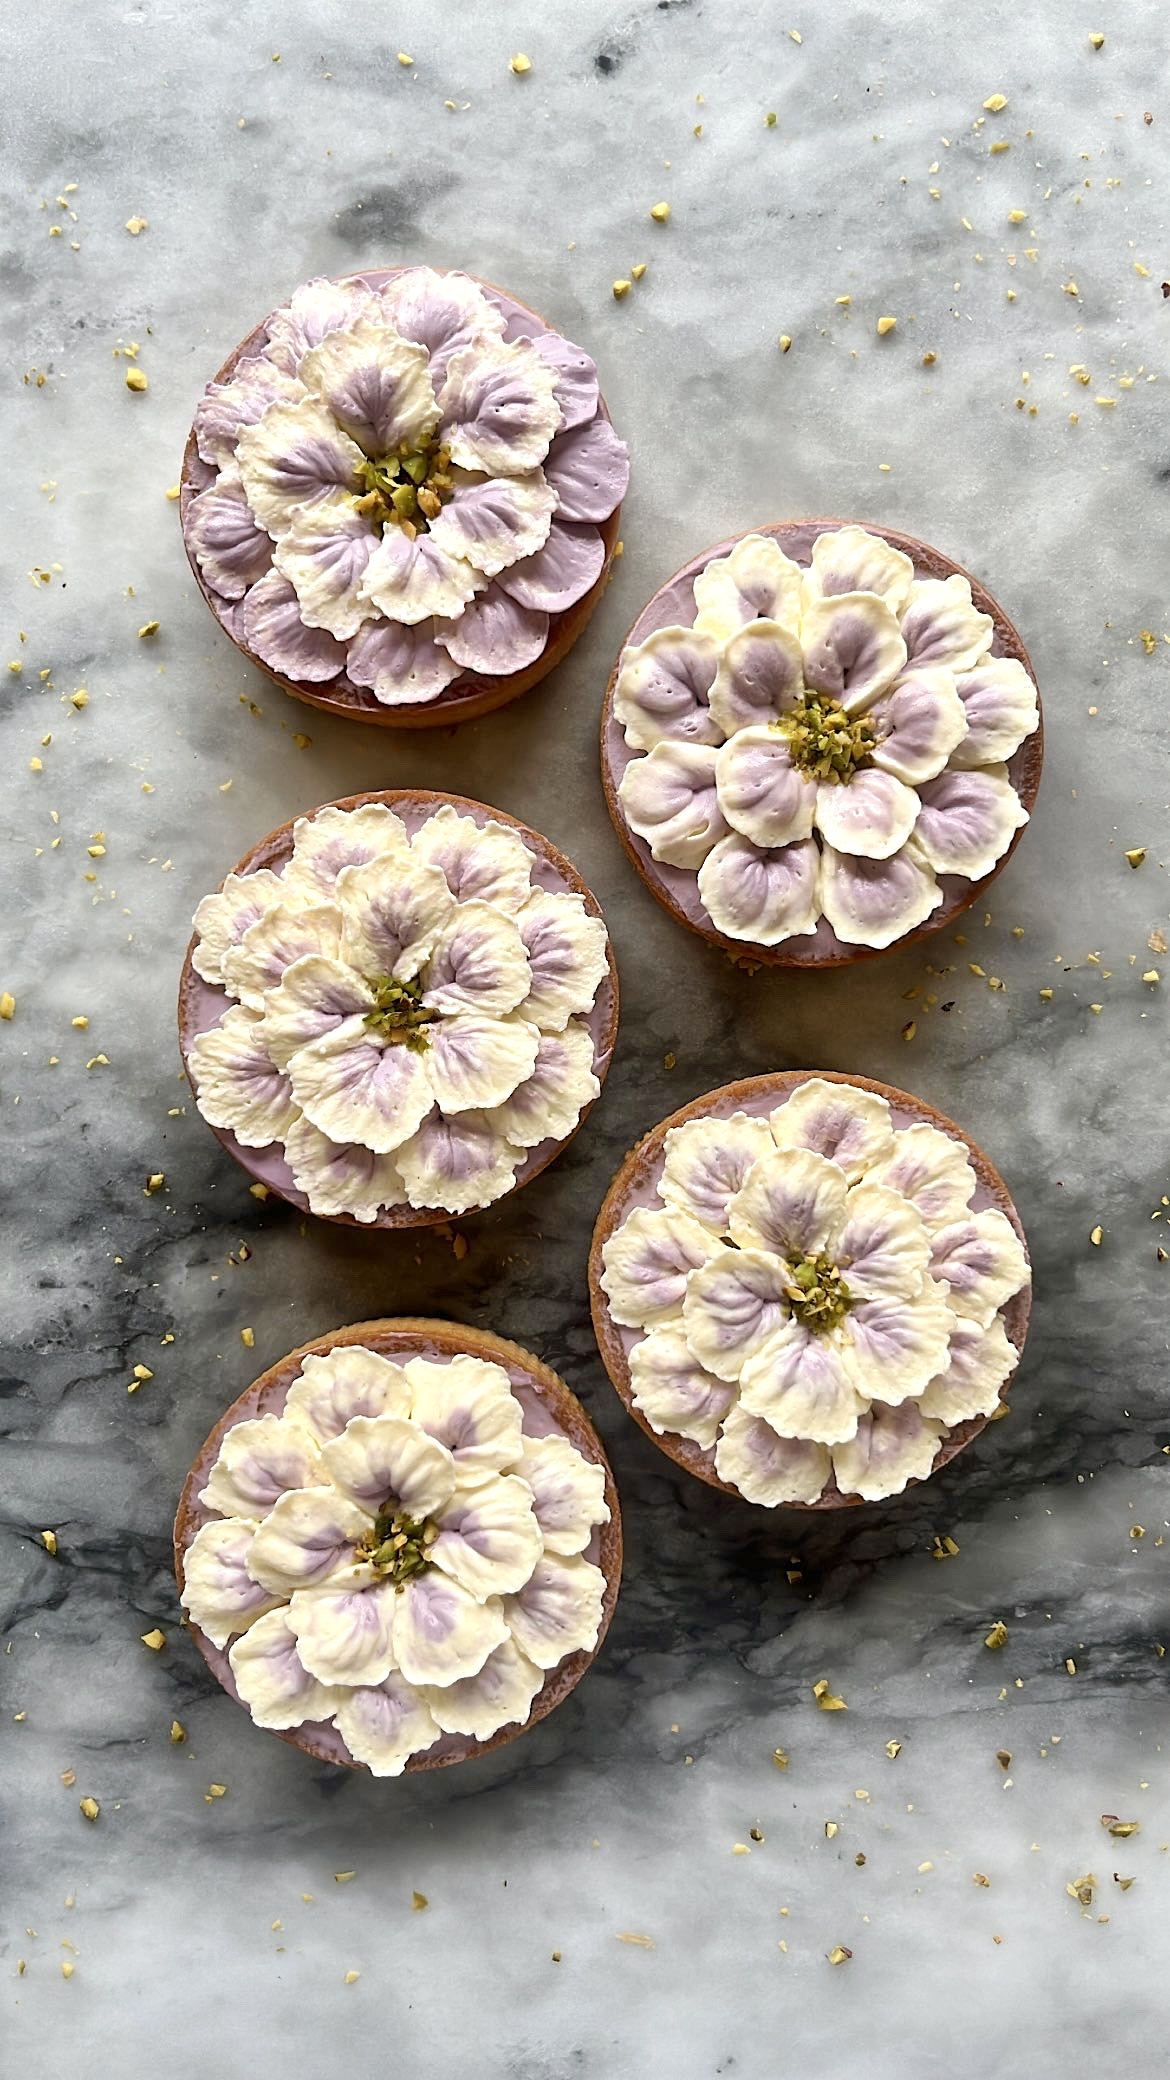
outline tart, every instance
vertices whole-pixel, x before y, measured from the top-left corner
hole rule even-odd
[[[490,711],[530,688],[568,653],[601,595],[616,546],[629,452],[612,428],[590,356],[509,295],[461,272],[398,267],[305,283],[234,350],[199,400],[184,457],[179,501],[184,541],[196,580],[218,621],[248,659],[298,698],[346,716],[399,727],[446,726]]]
[[[589,1265],[595,1331],[609,1376],[630,1413],[670,1458],[711,1485],[765,1507],[828,1508],[897,1496],[948,1462],[998,1413],[1023,1349],[1030,1309],[1030,1272],[1024,1233],[1007,1189],[989,1160],[952,1121],[903,1092],[859,1078],[788,1071],[734,1083],[697,1099],[647,1134],[619,1170],[598,1218]]]
[[[450,1765],[486,1752],[540,1721],[576,1687],[604,1639],[618,1594],[622,1555],[620,1513],[610,1467],[593,1427],[565,1383],[530,1353],[485,1331],[405,1317],[349,1326],[297,1349],[263,1374],[227,1411],[201,1448],[184,1486],[174,1530],[176,1576],[191,1635],[215,1677],[255,1720],[317,1758],[387,1776]]]
[[[657,593],[631,630],[607,690],[602,727],[602,775],[610,813],[626,851],[653,894],[680,922],[741,959],[787,966],[841,966],[945,927],[983,891],[1008,860],[1035,801],[1043,758],[1039,701],[1027,653],[1011,622],[983,587],[949,559],[910,536],[830,519],[766,526],[696,557]]]
[[[618,977],[600,906],[567,860],[542,835],[479,803],[422,790],[395,790],[333,802],[268,834],[197,907],[179,993],[179,1046],[199,1111],[252,1178],[304,1210],[332,1220],[383,1227],[432,1225],[491,1204],[544,1169],[571,1138],[600,1092],[616,1042]]]

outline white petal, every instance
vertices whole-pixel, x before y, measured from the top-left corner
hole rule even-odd
[[[601,1623],[605,1577],[599,1568],[582,1558],[544,1554],[527,1585],[504,1604],[507,1627],[520,1650],[541,1670],[550,1670],[569,1654],[595,1648]]]
[[[305,626],[325,629],[342,641],[354,636],[375,610],[359,593],[368,564],[379,540],[365,517],[351,508],[339,510],[327,503],[296,510],[273,555],[276,567],[295,589]]]
[[[338,959],[316,954],[306,954],[293,960],[276,986],[269,985],[259,1037],[275,1064],[283,1070],[299,1049],[339,1028],[343,1024],[367,1013],[375,1003],[374,994],[353,968]]]
[[[876,767],[856,771],[846,783],[821,782],[816,791],[816,823],[826,843],[840,853],[884,860],[900,850],[914,827],[920,804],[916,792],[894,776]]]
[[[693,1118],[667,1132],[663,1167],[657,1189],[663,1202],[693,1216],[718,1236],[726,1231],[729,1203],[743,1184],[755,1160],[775,1147],[767,1122],[741,1113],[726,1117]]]
[[[532,1491],[534,1511],[546,1551],[561,1555],[573,1555],[585,1551],[594,1528],[610,1520],[610,1512],[605,1499],[605,1474],[604,1467],[586,1458],[564,1435],[551,1434],[540,1437],[523,1437],[522,1448],[513,1469]]]
[[[1015,1230],[1001,1210],[989,1208],[966,1215],[934,1235],[931,1257],[931,1276],[948,1284],[947,1304],[954,1313],[985,1323],[1030,1280],[1026,1253]]]
[[[910,1298],[920,1290],[930,1262],[930,1239],[926,1226],[915,1207],[898,1193],[866,1180],[849,1191],[842,1227],[833,1244],[832,1254],[854,1298]]]
[[[295,821],[292,859],[283,876],[284,885],[302,890],[315,901],[333,900],[338,876],[346,866],[365,864],[384,855],[405,861],[409,842],[404,824],[384,803],[370,802],[348,811],[331,804]]]
[[[229,1516],[260,1520],[284,1492],[317,1484],[324,1478],[316,1441],[305,1427],[293,1420],[269,1414],[235,1424],[226,1434],[200,1497],[205,1507]]]
[[[395,1777],[402,1774],[411,1755],[428,1750],[441,1738],[441,1730],[420,1694],[394,1670],[380,1684],[346,1692],[333,1721],[354,1761],[364,1764],[376,1777]]]
[[[806,600],[857,592],[877,594],[896,616],[906,601],[915,574],[912,560],[885,540],[854,524],[838,530],[824,532],[816,538],[811,551],[810,568],[805,577],[804,593]]]
[[[329,1720],[343,1699],[344,1691],[313,1678],[303,1666],[287,1609],[281,1607],[260,1620],[230,1650],[228,1657],[239,1695],[257,1726],[284,1731],[301,1725]]]
[[[427,1072],[435,1100],[444,1114],[486,1110],[502,1104],[534,1071],[540,1039],[539,1029],[519,1018],[500,1019],[469,1013],[448,1017],[435,1027],[427,1058]]]
[[[508,1637],[491,1653],[478,1673],[440,1688],[428,1687],[422,1692],[437,1723],[445,1733],[467,1736],[486,1742],[504,1726],[527,1721],[533,1701],[543,1687],[545,1676]]]
[[[722,839],[703,862],[697,877],[699,895],[715,928],[729,938],[772,946],[815,931],[818,914],[819,852],[813,840],[764,851],[737,832]]]
[[[501,337],[505,328],[504,314],[470,277],[456,271],[440,274],[426,267],[406,269],[383,288],[380,301],[385,315],[401,337],[419,343],[429,354],[432,385],[438,385],[453,353],[485,336]]]
[[[632,1400],[656,1434],[676,1433],[707,1449],[715,1444],[719,1429],[735,1398],[735,1384],[718,1379],[703,1368],[692,1354],[684,1334],[676,1327],[656,1328],[630,1349],[629,1362]]]
[[[547,539],[557,499],[539,469],[524,475],[458,484],[453,496],[430,523],[430,534],[451,556],[464,559],[490,578],[539,550]]]
[[[658,630],[638,646],[627,648],[622,654],[612,710],[630,748],[649,750],[664,737],[715,745],[724,733],[711,715],[708,699],[719,662],[719,646],[714,638],[692,629],[672,626]]]
[[[246,931],[282,899],[284,892],[280,877],[265,868],[249,874],[228,876],[221,890],[202,899],[193,918],[196,941],[191,964],[203,979],[214,984],[224,983],[223,959],[230,948],[238,944]]]
[[[241,432],[259,420],[271,402],[295,402],[305,397],[304,387],[289,373],[274,366],[265,354],[241,360],[228,384],[208,384],[196,407],[194,423],[199,454],[206,463],[224,468],[232,467]]]
[[[899,620],[909,662],[917,666],[945,665],[957,674],[971,668],[988,647],[995,629],[992,619],[973,606],[969,580],[957,572],[943,580],[931,579],[914,582]]]
[[[618,789],[628,826],[648,843],[653,858],[674,866],[697,869],[727,830],[716,793],[716,752],[711,746],[662,739],[647,756],[629,762]]]
[[[556,894],[534,889],[516,918],[527,953],[532,977],[530,993],[522,1008],[526,1018],[546,1030],[561,1030],[572,1015],[590,1011],[608,970],[608,936],[604,921],[586,910],[583,898],[575,894]]]
[[[692,1352],[706,1370],[727,1381],[737,1381],[746,1362],[789,1318],[788,1272],[775,1256],[755,1249],[720,1248],[688,1279],[683,1309],[686,1340]]]
[[[407,1581],[400,1596],[394,1598],[393,1650],[403,1676],[412,1684],[446,1686],[477,1674],[489,1656],[508,1636],[499,1602],[478,1603],[464,1588],[436,1569]]]
[[[454,898],[461,903],[479,900],[509,913],[517,912],[530,896],[533,856],[516,830],[490,819],[481,826],[448,803],[439,808],[415,833],[410,843],[416,859],[440,869]]]
[[[453,913],[453,901],[440,870],[411,853],[408,857],[398,853],[343,868],[337,883],[337,897],[344,912],[342,958],[367,978],[393,977],[401,981],[412,979],[432,953],[442,931]]]
[[[335,281],[327,277],[318,277],[300,286],[294,293],[288,304],[277,311],[269,322],[266,355],[274,364],[295,374],[303,357],[330,333],[348,326],[377,309],[376,298],[362,280]]]
[[[1026,738],[1038,728],[1039,716],[1036,687],[1019,659],[986,656],[956,679],[956,694],[963,706],[969,730],[950,761],[955,767],[964,768],[994,764],[1008,760]]]
[[[373,1224],[381,1210],[402,1204],[405,1189],[394,1155],[379,1155],[357,1142],[334,1143],[302,1116],[285,1136],[284,1153],[297,1189],[305,1194],[311,1211],[321,1216],[348,1214],[363,1225]]]
[[[464,901],[450,914],[436,942],[425,971],[424,1004],[446,1015],[473,1011],[489,1017],[500,1017],[516,1008],[530,992],[531,974],[524,943],[514,922],[485,901]]]
[[[925,1122],[918,1121],[896,1133],[891,1149],[879,1155],[869,1173],[869,1183],[889,1188],[911,1201],[932,1233],[958,1220],[965,1212],[977,1181],[964,1144]]]
[[[325,683],[337,677],[345,666],[346,650],[328,630],[307,628],[296,593],[289,581],[274,568],[250,588],[240,604],[237,628],[245,645],[273,671],[310,684]]]
[[[516,1592],[530,1577],[542,1552],[541,1532],[533,1511],[531,1491],[522,1479],[488,1473],[470,1486],[460,1486],[438,1515],[439,1533],[429,1551],[434,1565],[460,1584],[479,1601]]]
[[[287,1598],[299,1590],[329,1582],[343,1570],[352,1571],[357,1543],[373,1528],[371,1516],[329,1487],[292,1491],[281,1496],[258,1529],[249,1562],[256,1579],[277,1596]]]
[[[710,1233],[688,1215],[678,1211],[636,1207],[604,1244],[600,1283],[607,1296],[611,1318],[621,1325],[644,1328],[679,1316],[689,1275],[710,1258],[717,1247]]]
[[[990,872],[1007,850],[1016,831],[1030,819],[1002,766],[973,771],[946,772],[921,787],[921,807],[914,833],[914,844],[937,873],[956,874],[975,880]]]
[[[297,1111],[287,1076],[272,1063],[260,1033],[262,1022],[254,1013],[235,1006],[224,1015],[218,1025],[197,1036],[188,1050],[188,1066],[195,1084],[199,1112],[213,1126],[233,1132],[242,1147],[265,1147],[282,1139],[296,1119]]]
[[[764,618],[781,624],[796,634],[800,624],[802,576],[800,567],[786,556],[774,539],[750,533],[739,540],[726,557],[715,559],[695,578],[693,588],[696,610],[695,627],[723,642],[747,623]]]
[[[286,531],[295,512],[304,506],[326,502],[335,509],[347,509],[351,497],[360,487],[358,471],[363,451],[340,429],[330,413],[316,400],[308,397],[301,402],[271,404],[257,423],[241,431],[237,450],[240,473],[250,507],[259,523],[277,540]]]
[[[462,1353],[445,1362],[418,1357],[409,1360],[404,1371],[411,1395],[413,1421],[451,1453],[457,1479],[464,1480],[510,1467],[521,1451],[523,1416],[504,1367]]]
[[[886,603],[868,592],[854,592],[811,601],[805,606],[801,626],[805,684],[833,697],[850,715],[862,712],[896,680],[906,664],[907,651],[898,622]]]
[[[374,1516],[390,1502],[411,1519],[424,1519],[441,1509],[453,1491],[455,1476],[454,1464],[449,1451],[408,1419],[394,1415],[352,1417],[343,1433],[322,1446],[321,1460],[324,1471],[340,1492]]]
[[[770,1251],[793,1261],[823,1253],[839,1232],[846,1205],[847,1182],[839,1166],[825,1156],[799,1147],[775,1148],[756,1159],[743,1185],[728,1206],[728,1229],[741,1249]]]
[[[180,1599],[192,1622],[221,1650],[232,1636],[241,1633],[273,1606],[275,1600],[248,1570],[248,1560],[255,1533],[255,1524],[240,1518],[208,1521],[200,1528],[183,1556],[184,1585]]]
[[[341,1434],[350,1420],[357,1415],[371,1417],[387,1414],[404,1416],[410,1413],[410,1399],[404,1368],[378,1353],[359,1345],[339,1344],[326,1353],[308,1353],[302,1362],[301,1371],[288,1390],[284,1410],[306,1425],[322,1444]]]
[[[550,617],[542,610],[533,610],[520,604],[500,582],[493,582],[454,619],[436,623],[436,637],[464,670],[490,676],[506,676],[525,669],[542,655],[547,645]]]
[[[954,676],[946,667],[913,669],[903,674],[887,694],[880,696],[868,713],[879,739],[873,762],[911,787],[940,773],[967,735],[967,717],[957,691]]]
[[[378,318],[370,315],[330,333],[304,356],[297,371],[300,381],[325,404],[334,421],[368,454],[379,457],[419,445],[436,427],[439,414],[429,374],[426,349],[405,340]]]
[[[835,1162],[851,1183],[857,1181],[873,1164],[887,1157],[895,1146],[888,1102],[878,1094],[846,1083],[837,1083],[814,1077],[803,1081],[770,1116],[769,1126],[777,1147],[809,1149]]]
[[[502,340],[486,337],[458,350],[449,358],[439,399],[443,415],[442,435],[454,462],[461,467],[514,476],[540,465],[560,422],[553,371],[526,340],[506,345]]]
[[[400,1599],[389,1581],[346,1587],[321,1587],[299,1591],[288,1605],[287,1618],[301,1665],[322,1683],[348,1686],[377,1685],[397,1664],[391,1636]]]
[[[523,1152],[502,1138],[483,1113],[465,1112],[449,1118],[433,1110],[412,1138],[397,1149],[396,1158],[410,1204],[417,1208],[437,1208],[453,1215],[488,1206],[511,1189]]]
[[[391,620],[414,625],[436,617],[458,616],[485,581],[470,563],[443,550],[429,532],[410,538],[401,526],[387,526],[369,559],[361,581],[360,597]]]
[[[811,836],[820,789],[792,763],[790,741],[780,730],[767,725],[742,728],[717,752],[716,781],[719,804],[728,823],[762,849],[780,847]]]
[[[572,1021],[561,1033],[541,1033],[533,1074],[516,1088],[509,1099],[490,1113],[491,1125],[503,1138],[518,1148],[529,1149],[547,1140],[563,1141],[575,1130],[583,1110],[599,1096],[601,1085],[593,1070],[595,1049],[591,1035],[585,1026]]]
[[[381,1045],[372,1037],[358,1016],[298,1050],[289,1063],[289,1078],[296,1103],[321,1133],[336,1143],[358,1142],[377,1154],[391,1154],[413,1135],[433,1104],[426,1056],[402,1044]]]
[[[840,1332],[817,1334],[793,1319],[778,1328],[746,1361],[740,1379],[740,1406],[750,1414],[762,1418],[783,1437],[804,1439],[821,1445],[833,1445],[853,1436],[864,1405],[857,1391],[858,1381]]]
[[[411,625],[380,619],[365,624],[349,643],[345,670],[353,684],[373,691],[376,699],[387,706],[414,705],[432,700],[458,676],[458,668],[448,652],[434,640],[434,619]]]
[[[742,728],[765,725],[792,711],[803,694],[803,665],[799,640],[794,630],[774,620],[762,619],[750,622],[725,643],[710,694],[711,715],[727,738]]]
[[[990,1415],[999,1404],[1001,1389],[1018,1364],[1018,1351],[1008,1338],[1002,1317],[997,1314],[986,1327],[975,1320],[959,1317],[952,1328],[949,1347],[949,1365],[926,1386],[918,1404],[924,1416],[952,1426],[975,1417]]]
[[[880,1298],[863,1301],[846,1316],[840,1334],[847,1339],[859,1389],[866,1399],[896,1405],[919,1394],[945,1364],[954,1317],[939,1289],[928,1279],[919,1295],[910,1300]]]
[[[251,1010],[265,1011],[268,994],[277,989],[286,971],[309,956],[325,956],[332,967],[340,945],[341,915],[335,905],[321,904],[305,908],[279,903],[249,927],[239,942],[224,955],[224,978],[229,991]]]
[[[238,600],[269,568],[272,556],[272,543],[253,515],[236,469],[223,470],[210,485],[191,500],[184,521],[186,539],[208,584],[223,598]]]
[[[902,1493],[909,1481],[927,1479],[932,1469],[941,1432],[938,1425],[924,1420],[917,1403],[908,1402],[894,1409],[876,1405],[862,1416],[855,1438],[837,1447],[831,1456],[838,1485],[843,1493],[860,1495],[864,1500],[880,1500]]]
[[[909,846],[885,859],[872,859],[840,853],[827,845],[822,853],[820,895],[824,915],[843,944],[856,944],[883,949],[923,924],[944,900],[933,872]]]
[[[818,1499],[829,1477],[831,1462],[827,1448],[807,1440],[782,1437],[763,1419],[753,1416],[741,1405],[731,1410],[715,1449],[715,1468],[721,1479],[738,1489],[747,1501],[768,1507],[792,1503],[811,1503]]]

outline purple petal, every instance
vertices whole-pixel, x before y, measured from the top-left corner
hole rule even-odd
[[[537,352],[554,369],[555,381],[554,395],[562,413],[562,432],[585,424],[596,418],[599,402],[599,391],[596,364],[585,351],[557,333],[546,333],[531,341]]]
[[[625,495],[629,480],[629,450],[607,419],[601,418],[563,432],[552,442],[545,465],[545,474],[558,496],[560,517],[570,521],[603,521],[614,511]]]
[[[222,598],[237,599],[270,568],[273,547],[267,534],[257,525],[237,474],[225,472],[190,502],[184,521],[185,536],[208,583]]]
[[[565,611],[588,592],[600,576],[605,560],[605,548],[601,536],[593,525],[571,525],[554,516],[546,543],[530,556],[503,572],[499,581],[504,590],[522,606],[535,611],[557,613]]]
[[[410,626],[382,619],[366,625],[348,645],[346,671],[353,684],[372,690],[376,698],[385,705],[404,705],[430,701],[459,674],[449,654],[434,641],[434,619]]]
[[[325,682],[338,676],[345,664],[345,647],[325,630],[304,627],[296,593],[286,579],[273,570],[246,594],[241,611],[243,640],[269,667],[294,679],[311,683]]]
[[[194,425],[199,453],[205,462],[223,465],[233,458],[241,430],[257,421],[271,402],[278,400],[293,402],[305,396],[304,388],[262,356],[239,362],[229,383],[208,385],[196,407]]]
[[[547,614],[527,609],[511,597],[495,582],[467,605],[457,621],[436,621],[436,638],[460,667],[487,675],[508,675],[524,668],[540,658],[547,644],[549,622]]]

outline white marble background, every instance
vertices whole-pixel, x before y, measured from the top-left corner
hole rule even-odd
[[[920,2080],[1154,2073],[1163,2058],[1170,1816],[1166,1761],[1166,1277],[1155,1256],[1167,1174],[1162,932],[1167,930],[1167,326],[1165,19],[1154,2],[913,5],[906,0],[567,0],[505,5],[57,0],[6,21],[0,282],[4,432],[0,765],[6,784],[0,1081],[6,1233],[0,1477],[0,2064],[6,2072],[225,2074],[435,2073],[447,2080],[768,2080],[787,2072]],[[235,340],[308,274],[405,259],[462,265],[508,286],[593,350],[634,462],[623,562],[587,637],[543,691],[455,735],[396,739],[304,711],[241,665],[194,590],[167,500],[196,392]],[[215,1689],[178,1627],[167,1531],[188,1458],[225,1403],[285,1348],[345,1320],[410,1308],[488,1324],[535,1347],[582,1393],[608,1440],[627,1509],[628,1579],[608,1646],[577,1695],[530,1738],[477,1766],[395,1785],[327,1771],[259,1732]],[[644,597],[694,548],[756,521],[814,511],[906,526],[970,564],[1019,620],[1048,702],[1048,775],[1033,828],[968,933],[837,976],[744,976],[670,924],[631,875],[603,815],[595,727],[607,668]],[[172,998],[191,906],[260,832],[334,794],[402,782],[454,786],[524,816],[569,850],[607,907],[627,990],[619,1058],[589,1130],[547,1177],[451,1239],[354,1237],[251,1200],[177,1081]],[[954,1112],[1006,1171],[1033,1239],[1038,1312],[1011,1414],[926,1492],[830,1521],[754,1514],[678,1475],[624,1417],[595,1359],[582,1281],[592,1212],[629,1141],[666,1111],[731,1075],[800,1064],[866,1071]],[[150,390],[130,395],[116,347],[134,340]],[[825,1674],[850,1711],[819,1714],[809,1686]],[[618,305],[609,284],[644,259],[646,278]],[[1129,1840],[1102,1831],[1103,1812],[1142,1823]],[[1065,1889],[1093,1872],[1090,1910]]]

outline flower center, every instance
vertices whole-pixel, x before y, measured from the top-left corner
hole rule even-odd
[[[439,1014],[422,1003],[423,988],[420,975],[404,982],[386,975],[370,983],[375,995],[375,1005],[364,1017],[365,1027],[379,1034],[389,1045],[403,1044],[415,1052],[424,1052],[430,1046],[430,1037],[424,1028],[438,1020]]]
[[[873,725],[865,715],[851,717],[832,698],[806,691],[802,706],[773,725],[787,736],[792,764],[813,779],[836,783],[847,783],[854,772],[870,763],[877,741]]]
[[[355,501],[355,510],[369,519],[377,532],[395,524],[411,537],[425,531],[453,494],[455,484],[449,473],[450,449],[429,435],[412,447],[406,446],[381,458],[364,457],[357,467],[357,475],[365,490]]]
[[[400,1590],[408,1580],[428,1570],[432,1564],[429,1550],[438,1535],[438,1528],[431,1520],[410,1518],[392,1498],[383,1506],[368,1537],[358,1548],[358,1557],[372,1565],[383,1579],[392,1583]]]
[[[790,1261],[790,1283],[787,1289],[787,1297],[795,1318],[814,1333],[824,1333],[837,1326],[852,1307],[853,1300],[845,1280],[830,1259],[817,1255]]]

